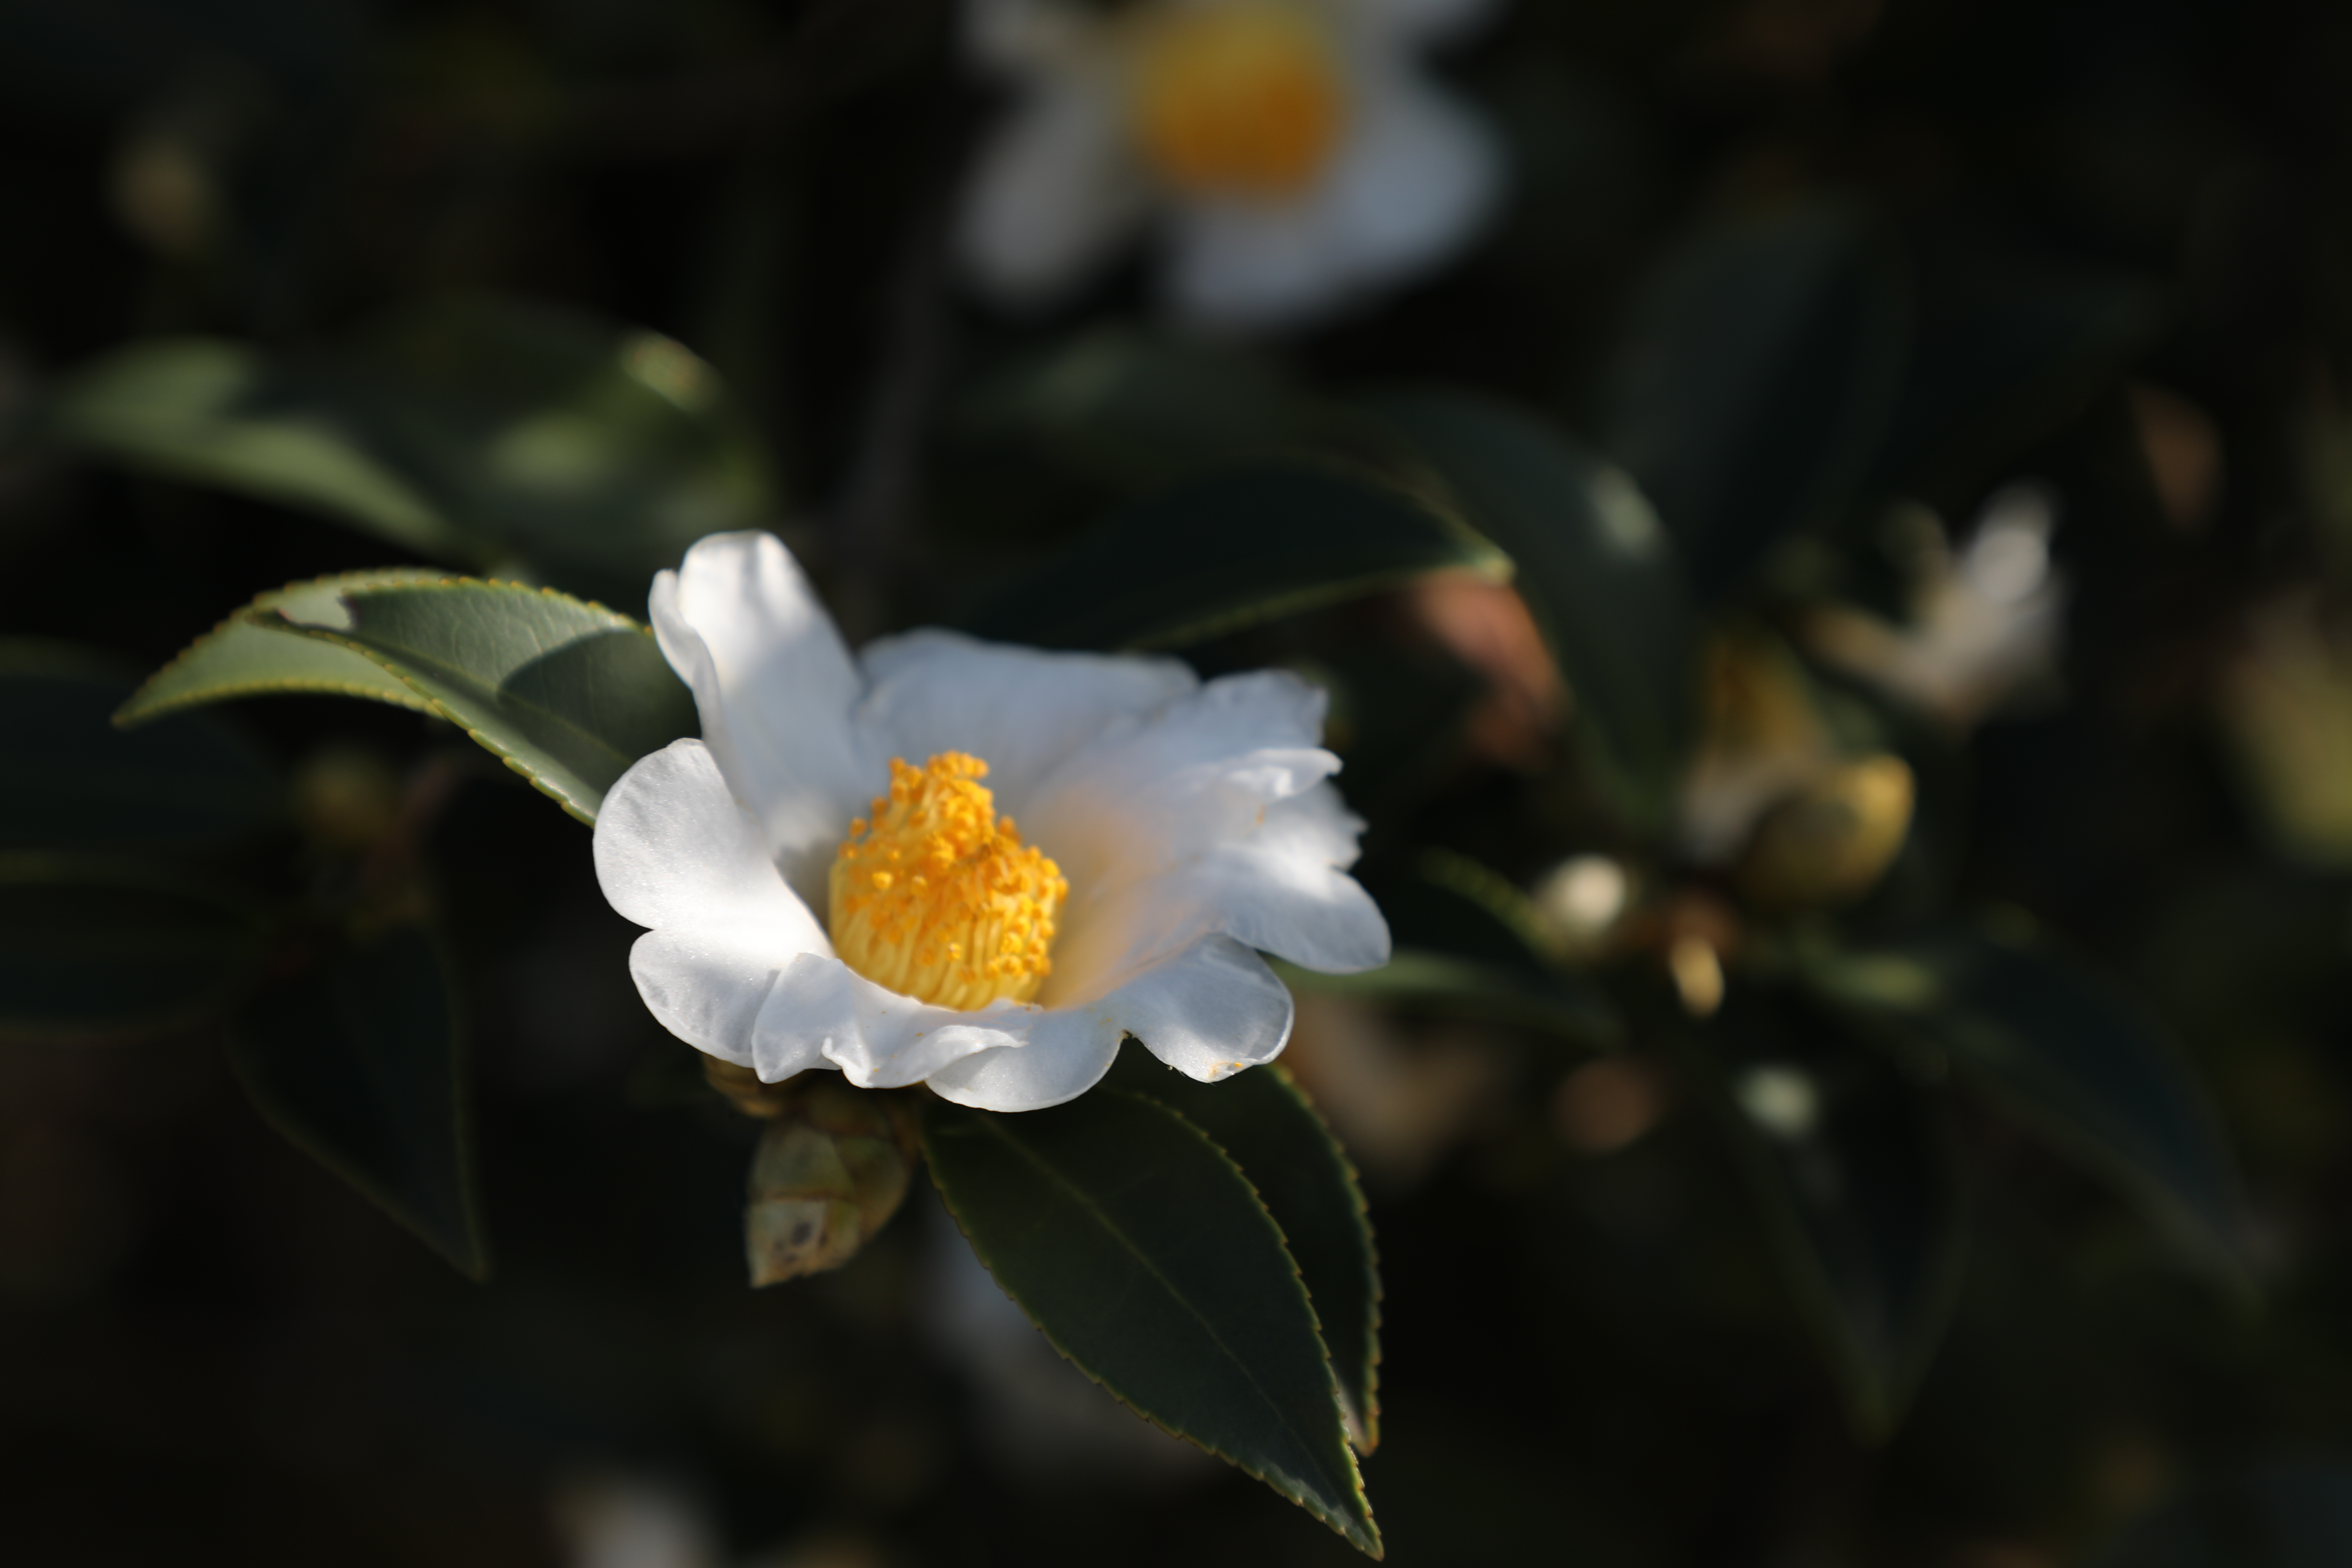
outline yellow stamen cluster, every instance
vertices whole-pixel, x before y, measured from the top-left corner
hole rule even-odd
[[[992,792],[978,782],[988,773],[986,763],[967,753],[949,752],[932,756],[922,768],[893,758],[889,794],[872,800],[870,819],[854,819],[830,871],[829,927],[835,952],[856,973],[899,994],[953,1009],[977,1009],[1000,997],[1029,1002],[1049,974],[1056,914],[1069,887],[1055,862],[1022,842],[1013,818],[995,815]]]
[[[1282,0],[1223,0],[1170,8],[1149,24],[1139,55],[1133,102],[1137,132],[1147,161],[1168,182],[1187,191],[1260,196],[1294,195],[1321,174],[1339,138],[1345,105],[1331,40],[1314,16]]]

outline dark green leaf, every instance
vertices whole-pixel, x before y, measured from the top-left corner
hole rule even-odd
[[[1179,646],[1449,568],[1507,576],[1508,560],[1462,522],[1391,487],[1320,465],[1265,463],[1202,476],[1119,510],[1054,559],[986,604],[970,628],[979,635],[1051,647],[1130,648]]]
[[[255,749],[209,718],[190,714],[131,734],[114,729],[110,718],[133,689],[134,681],[105,661],[53,644],[0,642],[0,722],[9,738],[0,767],[0,845],[34,849],[183,848],[232,840],[271,826],[283,816],[285,792],[276,771]]]
[[[514,555],[634,590],[703,534],[767,521],[776,504],[757,440],[707,365],[673,340],[545,307],[470,297],[411,307],[392,315],[338,353],[281,360],[232,341],[182,339],[133,345],[82,369],[45,406],[38,427],[48,437],[165,475],[316,510],[432,558],[478,567]]]
[[[1864,943],[1814,956],[1801,973],[1825,1002],[1895,1036],[1990,1093],[2022,1119],[2117,1183],[2210,1261],[2234,1270],[2242,1256],[2234,1174],[2216,1121],[2198,1085],[2153,1023],[2125,999],[2046,952],[1987,931],[1954,927],[1905,940]]]
[[[1106,1085],[1156,1099],[1199,1128],[1238,1163],[1281,1229],[1313,1304],[1347,1406],[1352,1439],[1360,1452],[1370,1454],[1379,1441],[1378,1371],[1381,1288],[1372,1231],[1356,1174],[1331,1132],[1297,1082],[1278,1063],[1244,1072],[1215,1084],[1203,1084],[1159,1062],[1132,1039],[1124,1046]]]
[[[1354,975],[1326,975],[1276,964],[1286,982],[1297,987],[1341,992],[1518,1023],[1592,1045],[1613,1046],[1622,1035],[1622,1022],[1603,994],[1552,960],[1539,918],[1524,895],[1496,873],[1459,856],[1433,849],[1404,871],[1367,872],[1364,879],[1388,920],[1394,949],[1389,964]]]
[[[1861,216],[1845,206],[1819,204],[1717,224],[1698,232],[1665,260],[1637,301],[1603,391],[1605,447],[1632,471],[1664,519],[1700,597],[1712,602],[1745,583],[1777,542],[1794,530],[1830,521],[1864,482],[1903,365],[1910,305],[1900,264]]]
[[[365,589],[347,595],[348,626],[296,628],[306,636],[362,654],[390,672],[582,821],[592,821],[605,792],[636,759],[698,728],[691,696],[670,670],[653,638],[639,623],[592,604],[549,591],[505,584],[451,581]]]
[[[431,701],[364,654],[298,633],[287,622],[348,631],[352,622],[343,595],[376,587],[445,581],[444,574],[425,568],[396,568],[330,576],[263,594],[197,640],[146,681],[114,714],[117,724],[138,725],[177,710],[227,699],[266,694],[303,693],[358,697],[429,711]]]
[[[268,931],[260,910],[234,890],[144,864],[82,856],[0,855],[0,1037],[39,1041],[109,1040],[156,1034],[216,1015],[250,984],[267,952]]]
[[[1692,737],[1697,704],[1694,656],[1698,629],[1675,552],[1648,503],[1627,475],[1532,417],[1498,402],[1462,393],[1423,391],[1391,394],[1370,404],[1431,465],[1466,520],[1513,559],[1517,588],[1527,600],[1573,694],[1580,732],[1624,805],[1647,816],[1664,810]]]
[[[1380,1544],[1346,1436],[1340,1395],[1305,1290],[1278,1229],[1234,1163],[1183,1118],[1153,1100],[1100,1088],[1065,1106],[1014,1116],[976,1111],[933,1098],[923,1102],[923,1145],[934,1181],[982,1261],[1065,1356],[1152,1423],[1224,1458],[1301,1505],[1374,1556]]]
[[[472,1188],[469,1111],[448,984],[429,935],[414,927],[398,929],[371,945],[341,952],[288,985],[267,993],[247,1008],[233,1028],[232,1058],[248,1095],[266,1118],[296,1145],[327,1165],[472,1279],[486,1277],[489,1259]]]
[[[1785,997],[1759,992],[1735,980],[1720,1013],[1694,1029],[1703,1058],[1719,1077],[1729,1107],[1727,1118],[1792,1284],[1812,1317],[1845,1384],[1857,1426],[1872,1436],[1892,1430],[1930,1359],[1950,1313],[1965,1241],[1962,1204],[1949,1137],[1932,1103],[1883,1057],[1843,1038],[1834,1026]]]

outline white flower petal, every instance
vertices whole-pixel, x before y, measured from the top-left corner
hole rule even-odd
[[[1449,96],[1391,62],[1367,61],[1355,74],[1356,118],[1326,180],[1304,198],[1285,203],[1225,201],[1186,204],[1172,215],[1168,291],[1178,311],[1205,325],[1248,329],[1302,323],[1340,307],[1365,290],[1402,281],[1433,267],[1461,247],[1496,209],[1502,188],[1501,152],[1483,122]]]
[[[759,824],[768,848],[794,889],[812,902],[823,899],[824,863],[872,784],[880,762],[858,754],[849,716],[861,690],[859,677],[835,626],[787,550],[771,534],[740,532],[709,536],[690,549],[679,571],[656,575],[650,602],[653,623],[666,658],[695,693],[704,737],[730,788]]]
[[[1032,1029],[1028,1044],[1020,1049],[979,1052],[930,1077],[929,1087],[948,1100],[982,1109],[1013,1111],[1040,1109],[1073,1099],[1097,1083],[1112,1063],[1121,1038],[1131,1034],[1163,1061],[1202,1081],[1213,1081],[1277,1057],[1288,1038],[1294,1009],[1289,993],[1255,953],[1226,938],[1213,935],[1194,943],[1089,1005],[1050,1012]]]
[[[1036,1007],[1000,1001],[974,1013],[939,1007],[897,994],[856,973],[835,957],[803,953],[787,965],[766,998],[753,1032],[753,1064],[764,1080],[776,1081],[810,1068],[831,1064],[859,1088],[898,1088],[921,1082],[948,1065],[982,1050],[1021,1047],[1043,1013]]]
[[[634,945],[630,966],[647,1007],[672,1032],[707,1052],[749,1066],[753,1022],[779,969],[799,953],[832,952],[824,933],[807,906],[784,884],[709,752],[698,741],[680,741],[639,761],[613,786],[599,814],[593,847],[601,889],[616,910],[637,923],[657,928]]]
[[[1110,61],[1089,61],[1078,68],[1043,75],[986,143],[967,179],[958,239],[964,263],[978,285],[1005,305],[1025,308],[1047,302],[1107,258],[1138,224],[1145,209],[1149,188],[1129,149],[1122,85]]]
[[[1338,769],[1338,758],[1318,745],[1325,703],[1324,694],[1286,672],[1264,671],[1219,679],[1142,718],[1108,726],[1102,735],[1072,753],[1040,784],[1021,818],[1024,832],[1063,868],[1077,901],[1104,896],[1136,878],[1169,868],[1219,843],[1234,841],[1255,830],[1271,804],[1313,787]]]
[[[1242,842],[1217,847],[1191,864],[1151,879],[1149,886],[1171,907],[1212,910],[1224,935],[1320,973],[1358,973],[1388,963],[1391,945],[1384,918],[1368,892],[1344,870],[1354,862],[1361,823],[1346,811],[1335,789],[1322,786],[1269,807],[1265,826]]]
[[[856,713],[856,722],[882,752],[919,763],[940,752],[961,751],[982,756],[991,768],[986,781],[1003,811],[1023,813],[1035,786],[1055,765],[1115,721],[1145,714],[1199,689],[1199,680],[1177,659],[1052,652],[991,643],[940,630],[922,630],[870,643],[859,655],[872,689]]]

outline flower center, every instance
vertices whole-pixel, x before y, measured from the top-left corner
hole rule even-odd
[[[1069,888],[1055,862],[1022,842],[1012,817],[995,815],[992,792],[978,782],[988,771],[986,763],[970,754],[946,752],[919,768],[893,758],[889,794],[872,800],[872,818],[853,820],[829,874],[829,928],[837,954],[855,972],[898,993],[946,1007],[971,1011],[999,998],[1029,1002],[1050,973],[1056,912]]]
[[[1184,191],[1264,195],[1295,195],[1313,180],[1327,164],[1343,119],[1342,89],[1328,37],[1312,17],[1276,0],[1226,0],[1178,6],[1150,24],[1139,53],[1134,104],[1137,129],[1147,162],[1166,180]]]

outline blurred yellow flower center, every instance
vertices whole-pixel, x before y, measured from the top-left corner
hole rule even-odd
[[[1276,0],[1216,0],[1170,7],[1150,24],[1140,50],[1134,102],[1138,133],[1148,163],[1171,184],[1188,191],[1266,196],[1296,194],[1321,174],[1337,142],[1344,110],[1342,87],[1329,37],[1310,15]]]
[[[995,814],[992,792],[978,782],[988,771],[986,763],[967,753],[936,754],[922,768],[893,758],[889,793],[871,801],[871,819],[854,819],[830,871],[828,927],[837,955],[855,972],[898,993],[946,1007],[973,1010],[999,998],[1031,1001],[1049,973],[1056,913],[1069,888],[1055,862],[1020,839],[1013,819]]]

